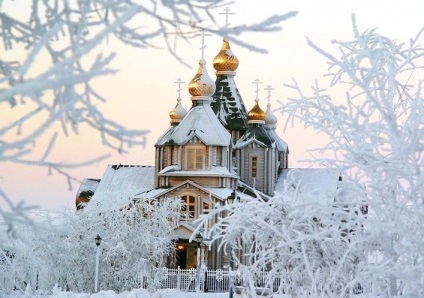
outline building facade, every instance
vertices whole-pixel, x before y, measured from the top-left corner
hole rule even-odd
[[[170,111],[170,125],[155,144],[155,167],[135,165],[109,165],[101,180],[85,179],[77,194],[77,202],[87,202],[87,198],[81,198],[80,194],[92,193],[93,200],[118,194],[132,200],[173,198],[183,201],[180,224],[176,230],[175,254],[168,257],[167,266],[188,269],[198,266],[197,249],[199,244],[189,241],[197,227],[194,222],[200,215],[209,212],[214,206],[225,204],[230,197],[235,195],[241,199],[258,199],[258,196],[266,200],[273,196],[276,188],[288,174],[288,162],[289,150],[287,144],[276,132],[277,119],[270,109],[269,96],[266,112],[262,108],[256,91],[256,98],[252,108],[248,112],[235,83],[236,71],[239,61],[232,51],[228,41],[224,39],[222,48],[213,61],[213,66],[216,71],[216,82],[212,80],[207,71],[206,60],[200,59],[198,71],[188,85],[191,96],[192,106],[188,111],[183,108],[179,95],[176,106]],[[229,262],[228,254],[218,250],[218,243],[206,249],[209,243],[204,240],[201,245],[203,249],[202,260],[211,269],[224,268]],[[212,219],[208,224],[214,224]]]

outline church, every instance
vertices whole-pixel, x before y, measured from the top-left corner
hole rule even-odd
[[[176,105],[169,113],[170,126],[157,141],[155,145],[155,166],[131,165],[109,165],[101,179],[84,179],[77,193],[76,200],[77,209],[92,199],[100,200],[105,197],[119,197],[129,200],[175,198],[182,201],[180,224],[176,229],[175,254],[168,257],[167,264],[168,268],[179,268],[183,269],[196,268],[200,259],[196,257],[199,243],[189,240],[196,228],[194,222],[201,214],[205,214],[215,206],[225,204],[230,198],[268,200],[278,191],[284,191],[285,180],[291,175],[299,181],[298,185],[305,188],[321,188],[324,184],[329,188],[337,188],[338,176],[326,169],[289,169],[289,149],[287,144],[276,132],[277,119],[271,109],[269,92],[265,110],[261,107],[265,105],[258,97],[259,80],[256,80],[256,98],[251,109],[247,109],[238,90],[235,79],[239,61],[232,51],[228,40],[224,39],[222,48],[213,60],[213,66],[216,72],[215,83],[208,74],[206,61],[202,58],[199,62],[198,71],[188,85],[192,106],[188,111],[182,107],[179,93]],[[201,239],[203,261],[209,269],[225,268],[229,263],[229,254],[219,250],[216,244],[209,246],[207,239]]]

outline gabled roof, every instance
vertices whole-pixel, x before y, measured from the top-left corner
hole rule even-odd
[[[208,193],[212,196],[223,201],[233,192],[233,188],[213,187],[204,187],[190,180],[187,180],[179,184],[169,188],[158,188],[154,189],[146,190],[134,196],[133,199],[154,199],[165,195],[179,188],[185,187],[186,184],[189,184],[194,187],[206,193]],[[236,191],[236,195],[243,199],[247,197],[251,198],[253,197],[240,191]]]
[[[284,169],[278,179],[275,190],[276,192],[292,194],[303,194],[295,197],[301,199],[305,203],[333,203],[336,196],[339,181],[340,173],[336,170],[321,168],[292,168],[288,169]]]
[[[146,189],[150,189],[154,188],[154,182],[155,168],[151,166],[129,165],[108,165],[108,166],[92,198],[92,201],[102,200],[125,201],[134,195]]]
[[[167,193],[171,192],[188,184],[201,190],[207,193],[211,193],[210,192],[207,188],[203,187],[196,183],[190,180],[187,180],[179,184],[169,188],[158,188],[154,189],[146,190],[137,194],[133,196],[133,199],[154,199],[164,195]]]
[[[156,144],[158,146],[169,145],[174,144],[179,145],[183,145],[194,137],[198,137],[205,145],[226,146],[230,146],[231,138],[230,134],[219,121],[209,105],[210,104],[200,104],[192,107],[188,113],[180,123],[173,128],[169,128],[163,136],[159,138]]]
[[[218,75],[215,84],[216,84],[216,90],[213,96],[214,101],[210,104],[213,110],[222,124],[229,130],[246,130],[248,127],[248,121],[247,112],[234,80],[234,74],[222,74]]]
[[[274,140],[268,133],[262,125],[255,124],[251,124],[249,128],[237,142],[235,146],[235,148],[242,148],[253,142],[265,147],[273,147],[275,146],[275,142]]]

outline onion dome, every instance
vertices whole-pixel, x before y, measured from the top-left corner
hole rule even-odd
[[[199,68],[195,76],[190,82],[188,86],[189,88],[189,93],[194,97],[202,96],[206,96],[210,97],[214,94],[216,89],[214,81],[212,80],[208,74],[205,66],[206,62],[203,58],[199,62]]]
[[[249,123],[264,123],[266,118],[266,113],[260,108],[259,103],[259,99],[255,99],[255,105],[248,113]]]
[[[185,116],[187,115],[187,111],[182,107],[181,102],[181,97],[178,97],[177,100],[178,101],[176,106],[170,111],[169,116],[171,120],[170,121],[171,125],[174,125],[180,123]]]
[[[228,40],[224,39],[222,47],[220,51],[214,59],[213,62],[213,66],[218,72],[225,71],[229,71],[233,72],[234,71],[238,68],[239,62],[237,58],[233,53],[230,47]]]
[[[266,117],[265,121],[266,125],[275,126],[278,120],[277,118],[272,111],[270,107],[271,107],[271,104],[268,102],[267,106]]]

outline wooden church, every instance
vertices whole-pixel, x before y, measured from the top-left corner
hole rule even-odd
[[[200,59],[198,71],[188,85],[192,103],[191,108],[187,111],[182,107],[179,95],[175,108],[170,111],[170,126],[157,141],[155,145],[155,166],[129,165],[109,165],[101,179],[84,179],[76,198],[77,209],[91,198],[99,200],[115,196],[130,200],[172,198],[179,199],[183,202],[180,223],[176,230],[175,253],[167,259],[167,267],[186,269],[197,267],[196,242],[188,242],[195,229],[194,222],[201,214],[205,213],[218,204],[225,204],[230,197],[257,199],[259,196],[266,200],[273,196],[277,188],[283,189],[284,181],[291,171],[296,170],[298,179],[307,187],[319,186],[330,181],[329,187],[336,187],[337,176],[324,169],[288,169],[289,150],[286,142],[279,137],[276,131],[277,119],[270,109],[269,96],[266,111],[261,108],[258,96],[258,83],[253,108],[247,110],[235,83],[236,69],[240,63],[231,50],[228,40],[224,39],[222,48],[213,61],[213,66],[216,71],[215,83],[208,74],[205,60]],[[203,260],[210,270],[224,268],[229,262],[229,256],[213,246],[204,249]],[[208,242],[203,239],[202,247],[206,248]]]

